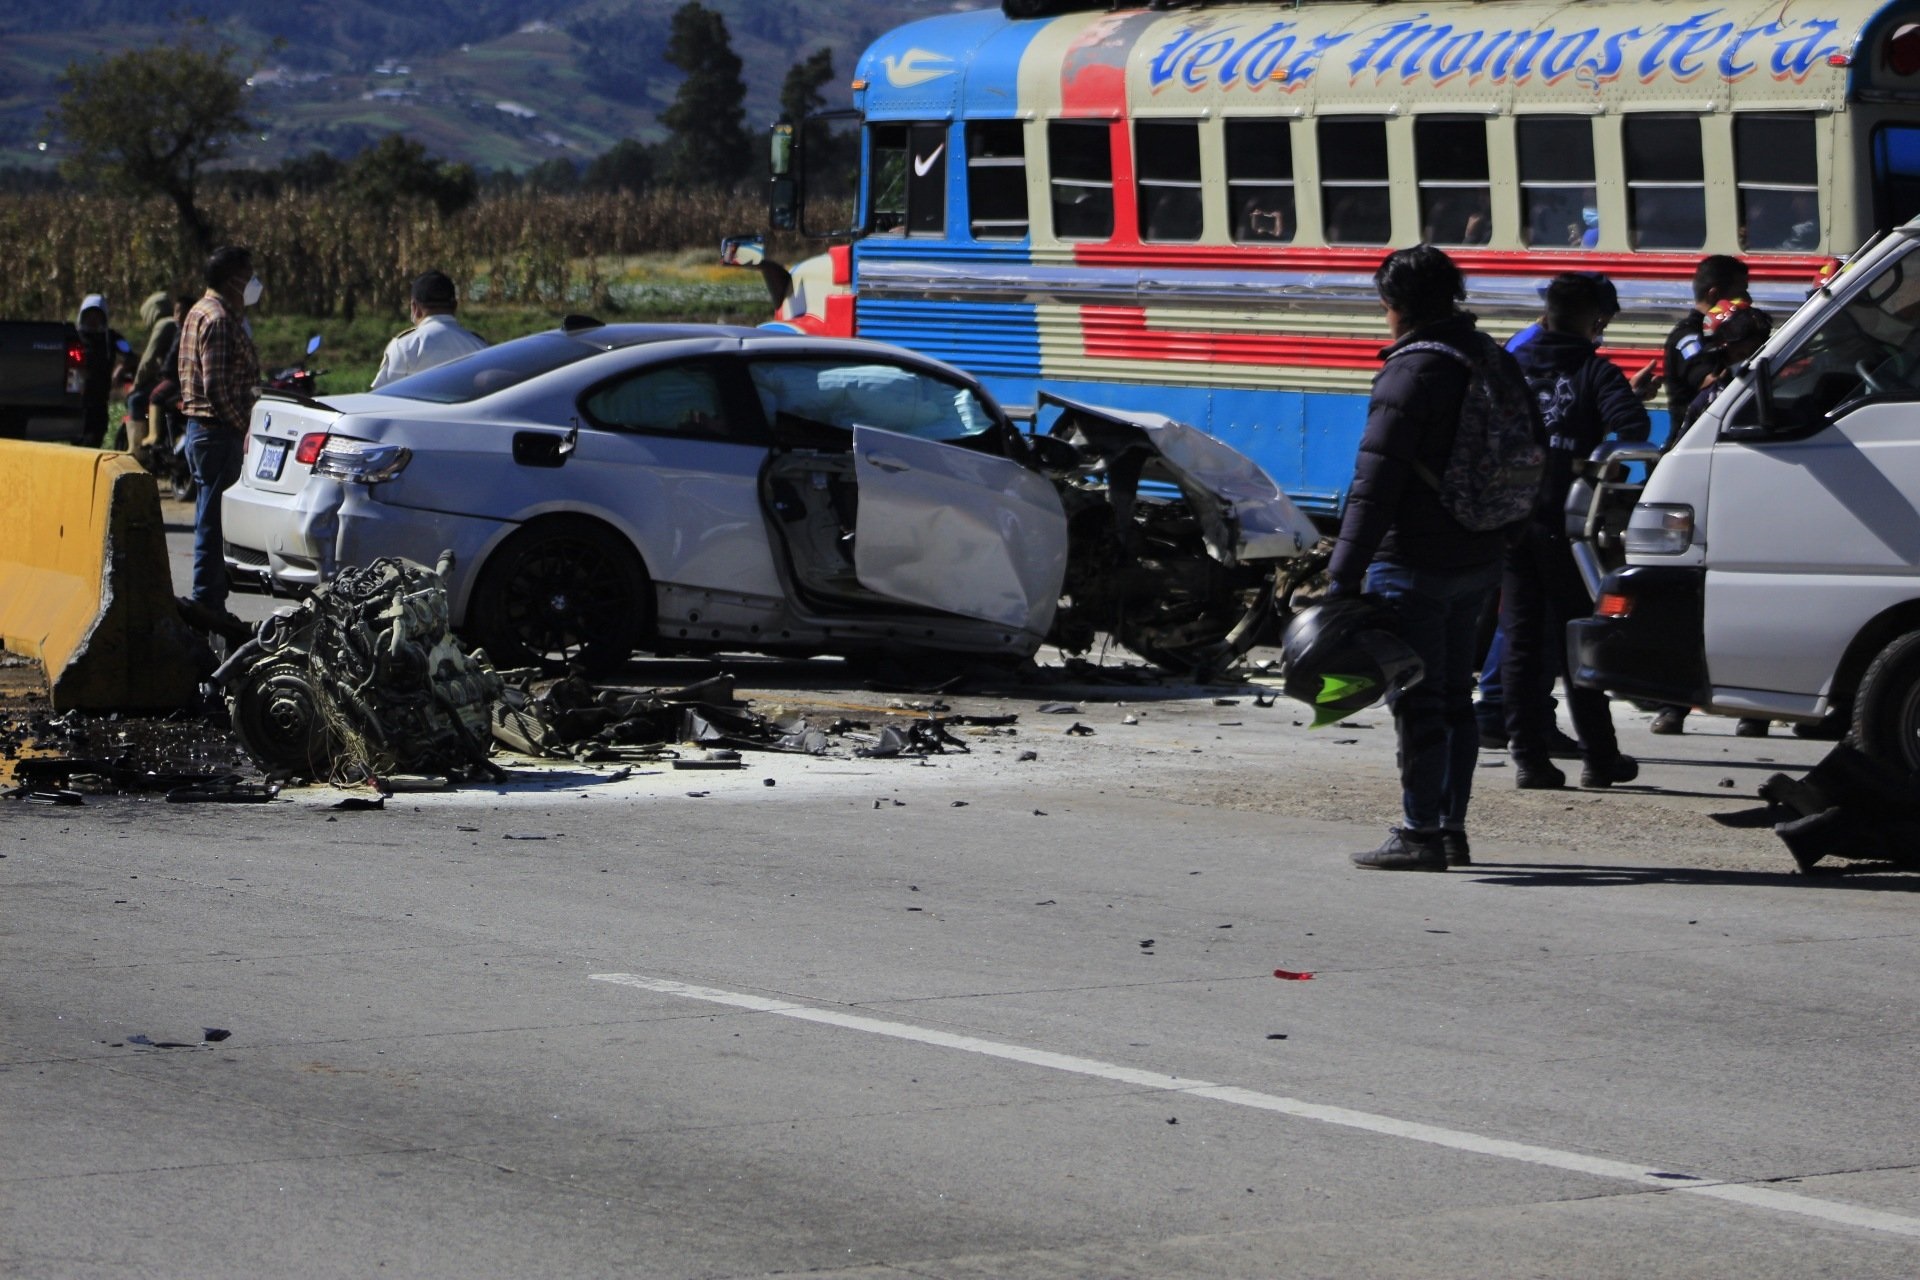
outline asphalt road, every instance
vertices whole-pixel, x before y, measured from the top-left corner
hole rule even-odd
[[[1920,1029],[1913,874],[1800,877],[1770,833],[1740,825],[1759,777],[1818,758],[1818,743],[1733,739],[1722,721],[1681,739],[1648,738],[1643,715],[1622,711],[1626,747],[1650,757],[1646,786],[1613,793],[1515,793],[1496,755],[1483,758],[1475,866],[1443,875],[1368,874],[1345,863],[1391,819],[1391,751],[1378,716],[1327,737],[1235,691],[1037,690],[963,705],[1020,713],[1018,731],[930,763],[753,758],[742,773],[517,768],[509,785],[402,793],[382,812],[336,812],[333,792],[299,791],[268,807],[187,807],[127,798],[70,809],[1,809],[0,1271],[9,1276],[826,1276],[837,1277],[1504,1276],[1909,1277],[1920,1271],[1920,1139],[1910,1085]],[[746,665],[758,701],[885,703],[832,664]],[[669,683],[683,668],[640,663],[633,680]],[[1065,691],[1077,717],[1037,712]]]

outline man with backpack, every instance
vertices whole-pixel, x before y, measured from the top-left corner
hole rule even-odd
[[[1457,265],[1440,249],[1423,244],[1390,255],[1374,277],[1394,343],[1383,350],[1339,536],[1329,567],[1330,596],[1371,592],[1394,603],[1404,638],[1421,659],[1425,677],[1392,699],[1403,793],[1403,819],[1378,848],[1352,856],[1356,865],[1377,870],[1437,870],[1470,862],[1465,819],[1479,744],[1472,697],[1478,618],[1499,581],[1508,530],[1532,510],[1544,458],[1533,400],[1517,364],[1456,305],[1466,294]]]
[[[1502,673],[1507,734],[1519,789],[1555,789],[1565,785],[1565,774],[1549,759],[1555,729],[1550,691],[1556,676],[1567,675],[1567,698],[1583,761],[1581,786],[1605,787],[1637,777],[1638,763],[1619,752],[1607,695],[1572,682],[1563,641],[1567,621],[1591,612],[1592,603],[1572,555],[1564,509],[1576,469],[1608,435],[1630,442],[1646,441],[1651,431],[1647,411],[1623,372],[1597,353],[1595,342],[1607,320],[1605,295],[1591,276],[1571,272],[1555,277],[1548,287],[1545,330],[1515,355],[1534,393],[1547,437],[1546,471],[1535,510],[1509,548],[1502,585],[1502,623],[1508,647]]]

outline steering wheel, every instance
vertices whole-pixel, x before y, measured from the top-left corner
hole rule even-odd
[[[1892,390],[1875,376],[1875,372],[1865,359],[1855,360],[1854,369],[1868,393],[1879,395],[1890,394]]]

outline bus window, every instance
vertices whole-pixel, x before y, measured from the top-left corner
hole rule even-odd
[[[1139,121],[1135,127],[1135,162],[1137,177],[1139,222],[1143,241],[1197,241],[1204,226],[1198,123],[1181,121]]]
[[[945,230],[946,125],[930,123],[906,125],[877,125],[870,128],[870,177],[868,226],[872,231],[941,236]]]
[[[1228,119],[1225,123],[1226,162],[1233,239],[1238,242],[1291,242],[1297,229],[1290,126],[1285,120]]]
[[[1882,228],[1898,227],[1920,213],[1920,125],[1892,124],[1879,126],[1873,134],[1874,190],[1876,225]]]
[[[1536,247],[1593,247],[1598,243],[1599,233],[1592,126],[1587,118],[1560,116],[1524,116],[1516,119],[1519,167],[1525,242]]]
[[[1754,251],[1809,251],[1820,243],[1815,118],[1810,114],[1784,115],[1741,114],[1734,121],[1736,180],[1739,195],[1742,248]]]
[[[1630,216],[1634,247],[1645,250],[1685,250],[1703,247],[1706,237],[1706,198],[1700,118],[1694,116],[1630,115],[1624,119],[1624,141]]]
[[[1415,120],[1415,150],[1423,242],[1444,245],[1482,245],[1491,238],[1491,203],[1485,118],[1426,117]]]
[[[1331,118],[1318,121],[1317,137],[1321,175],[1324,226],[1328,243],[1383,245],[1390,241],[1392,229],[1386,126],[1384,120]]]
[[[1029,225],[1024,150],[1024,128],[1020,121],[980,121],[967,124],[968,164],[968,191],[972,235],[977,239],[1022,239],[1028,235]]]
[[[1105,239],[1111,237],[1114,225],[1110,128],[1105,122],[1078,122],[1054,121],[1048,127],[1050,181],[1055,235],[1062,239]]]

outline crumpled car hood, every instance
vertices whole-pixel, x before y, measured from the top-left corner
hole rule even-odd
[[[1142,445],[1157,453],[1204,524],[1206,546],[1215,559],[1227,564],[1264,559],[1287,559],[1304,553],[1320,538],[1312,522],[1257,463],[1230,446],[1193,427],[1160,414],[1098,406],[1041,391],[1038,402],[1058,406],[1064,412],[1053,430],[1111,458]]]

